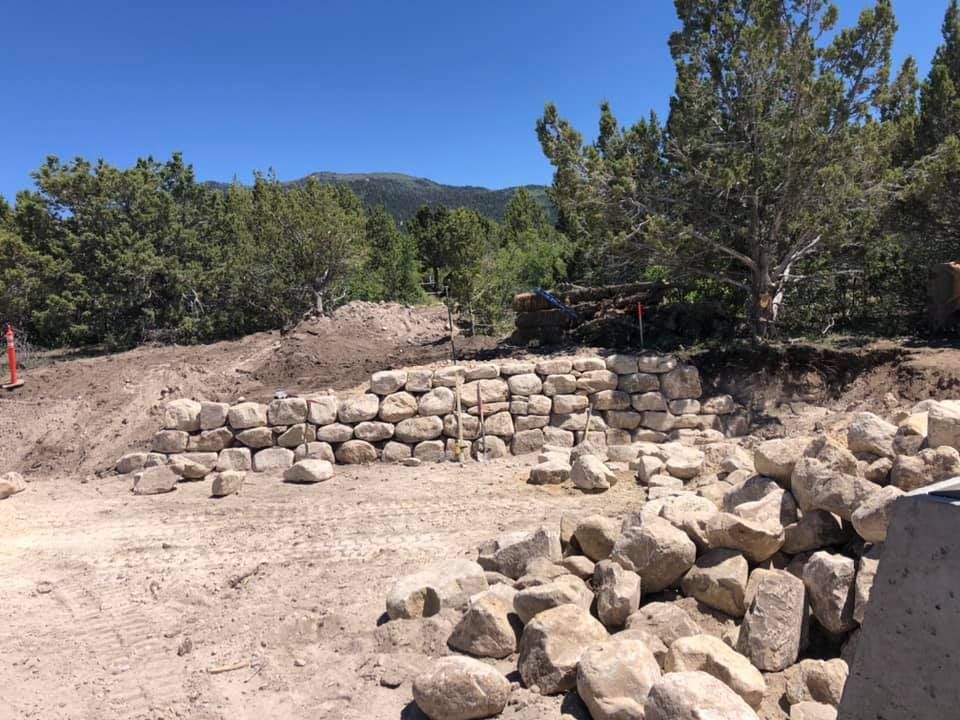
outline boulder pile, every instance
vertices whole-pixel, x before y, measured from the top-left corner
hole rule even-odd
[[[729,440],[708,444],[634,442],[628,447],[637,482],[646,492],[646,502],[624,518],[568,515],[531,531],[505,534],[479,547],[475,562],[458,560],[454,574],[424,572],[400,580],[388,598],[388,612],[401,592],[410,611],[386,624],[409,622],[441,611],[452,615],[446,651],[473,656],[468,664],[441,660],[414,683],[416,703],[433,720],[484,717],[501,712],[510,698],[494,675],[508,658],[526,691],[550,696],[575,690],[595,720],[710,718],[835,718],[882,551],[893,504],[905,492],[960,473],[960,403],[927,401],[888,420],[867,412],[853,416],[844,438],[798,437],[761,442],[749,451]],[[533,469],[546,478],[562,460],[554,456]],[[585,466],[584,475],[603,474]]]
[[[492,458],[540,451],[546,446],[568,450],[583,442],[603,456],[609,446],[628,446],[635,442],[660,443],[690,435],[716,440],[744,429],[744,418],[729,395],[703,399],[698,369],[678,363],[672,356],[650,354],[601,357],[554,357],[532,360],[376,372],[361,394],[277,398],[267,403],[245,401],[234,404],[180,398],[163,406],[163,427],[153,437],[149,451],[125,454],[114,467],[118,473],[141,473],[135,493],[164,492],[172,477],[195,481],[226,472],[284,470],[289,482],[319,482],[331,476],[333,464],[437,462],[457,456],[458,449],[465,456]],[[567,470],[568,456],[554,474],[549,466],[536,471],[547,482],[563,481],[573,473],[577,485],[586,489],[605,489],[615,479],[599,460],[587,457]],[[218,487],[226,491],[243,481],[229,475]],[[677,458],[674,470],[679,478],[685,471]]]

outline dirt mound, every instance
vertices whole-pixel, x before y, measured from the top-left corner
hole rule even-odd
[[[445,362],[451,357],[446,311],[443,305],[411,308],[398,305],[355,302],[342,307],[331,316],[307,320],[285,335],[274,332],[257,333],[238,340],[198,346],[145,346],[123,353],[92,358],[60,359],[22,373],[27,385],[15,392],[0,395],[0,470],[18,470],[39,479],[46,477],[83,476],[110,466],[120,454],[145,446],[157,428],[161,403],[170,396],[234,402],[240,395],[253,400],[269,400],[279,388],[295,393],[329,388],[347,389],[364,382],[371,372],[384,368]],[[458,355],[469,358],[497,346],[492,338],[456,338]]]

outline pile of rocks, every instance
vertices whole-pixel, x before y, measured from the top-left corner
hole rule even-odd
[[[568,449],[585,440],[593,447],[623,446],[639,441],[658,443],[690,434],[714,440],[744,429],[745,422],[729,395],[701,401],[702,388],[696,367],[680,365],[674,357],[659,355],[614,355],[607,357],[571,357],[447,367],[436,369],[387,370],[373,374],[366,392],[342,397],[333,394],[275,399],[268,404],[244,401],[233,405],[177,398],[164,407],[163,428],[153,437],[151,451],[126,454],[116,464],[117,473],[134,473],[169,464],[173,473],[185,479],[201,479],[215,472],[288,469],[298,460],[309,459],[344,464],[441,461],[455,456],[459,437],[470,446],[461,449],[475,457],[481,452],[488,458],[541,451],[545,445]],[[142,488],[169,481],[170,472],[152,470]],[[480,404],[483,400],[485,442],[481,438]]]
[[[680,720],[698,717],[755,719],[761,705],[766,716],[805,720],[835,718],[882,551],[893,504],[900,494],[960,473],[960,403],[929,401],[888,421],[868,412],[854,416],[843,439],[798,437],[761,442],[750,452],[728,441],[696,448],[687,445],[636,443],[629,447],[638,483],[647,489],[648,501],[626,518],[563,516],[557,524],[501,536],[480,547],[476,561],[459,560],[399,580],[387,596],[388,626],[442,613],[451,616],[447,649],[470,656],[443,658],[413,683],[414,699],[432,720],[472,719],[500,713],[516,688],[492,663],[495,658],[514,660],[524,687],[545,696],[575,690],[594,719]]]

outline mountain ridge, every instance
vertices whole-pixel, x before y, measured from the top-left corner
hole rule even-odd
[[[422,205],[436,206],[440,205],[452,209],[460,207],[470,208],[493,220],[502,221],[507,204],[516,192],[523,187],[539,201],[553,218],[555,211],[547,193],[547,186],[532,184],[495,189],[469,185],[447,185],[430,179],[400,173],[382,172],[354,173],[340,173],[328,171],[319,171],[289,182],[289,184],[301,184],[312,178],[322,183],[348,186],[355,192],[366,207],[383,206],[400,224],[410,220]]]

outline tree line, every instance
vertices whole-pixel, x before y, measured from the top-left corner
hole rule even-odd
[[[914,333],[924,327],[927,277],[932,265],[960,258],[960,7],[950,0],[929,74],[921,80],[912,57],[894,71],[890,54],[897,26],[890,0],[878,0],[849,27],[841,27],[838,10],[828,0],[674,0],[681,28],[668,39],[677,79],[665,121],[654,115],[624,127],[604,102],[595,139],[589,142],[549,103],[536,125],[537,137],[555,172],[550,194],[559,216],[555,224],[526,190],[515,193],[500,224],[466,208],[423,207],[401,227],[381,208],[366,209],[348,188],[311,182],[287,186],[270,173],[257,173],[251,186],[214,187],[200,182],[178,153],[163,162],[147,157],[128,170],[80,159],[65,163],[51,157],[33,174],[35,188],[19,193],[12,208],[0,200],[0,318],[25,329],[40,346],[103,344],[122,348],[150,339],[195,343],[294,325],[307,312],[326,312],[353,298],[417,303],[441,296],[478,330],[502,330],[514,292],[566,282],[597,284],[663,278],[673,283],[675,300],[718,307],[756,339],[829,332]]]
[[[431,290],[481,326],[499,323],[513,293],[530,284],[550,285],[565,275],[566,244],[549,222],[541,205],[521,189],[509,203],[504,223],[498,224],[469,209],[422,208],[408,227],[400,228],[383,207],[365,209],[350,188],[311,181],[287,186],[270,173],[257,173],[251,186],[216,187],[198,182],[190,165],[178,154],[163,162],[146,157],[127,170],[79,158],[65,163],[52,156],[33,174],[35,189],[19,193],[12,208],[0,200],[0,318],[27,333],[33,343],[46,347],[99,345],[123,349],[148,340],[189,343],[217,340],[269,329],[287,330],[309,312],[328,312],[351,300],[392,301],[410,304],[429,301]]]

